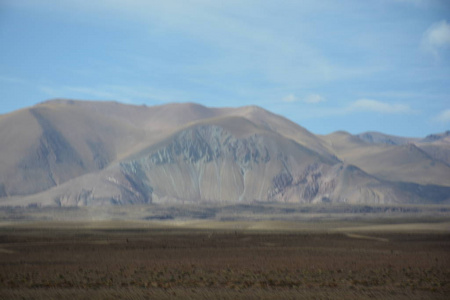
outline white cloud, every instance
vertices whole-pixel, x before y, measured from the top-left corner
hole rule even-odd
[[[450,123],[450,109],[448,109],[443,111],[442,111],[435,119],[440,122],[445,123]]]
[[[317,94],[309,94],[304,100],[304,102],[314,104],[322,102],[326,101],[324,100],[326,99],[322,96]]]
[[[423,49],[431,53],[436,56],[438,55],[440,50],[447,47],[450,47],[450,23],[449,25],[445,19],[443,21],[435,23],[431,26],[428,29],[425,33],[422,40],[422,45]]]
[[[290,94],[288,95],[282,99],[283,102],[294,103],[292,102],[297,102],[298,100],[298,99],[294,94]]]
[[[300,98],[296,96],[293,94],[289,94],[282,99],[283,102],[291,103],[298,102],[302,102],[310,104],[315,104],[326,101],[324,100],[326,99],[322,96],[318,94],[310,94],[303,98]]]
[[[412,109],[408,105],[402,104],[391,104],[375,100],[367,99],[361,99],[352,103],[347,109],[348,112],[358,111],[367,112],[375,112],[389,114],[394,114],[411,113]]]

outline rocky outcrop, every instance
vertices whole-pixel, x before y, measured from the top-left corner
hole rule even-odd
[[[261,137],[256,134],[247,138],[242,139],[238,139],[222,128],[218,126],[210,125],[212,126],[200,126],[182,131],[173,137],[173,140],[166,145],[152,152],[149,156],[149,160],[150,164],[157,165],[182,161],[188,163],[194,163],[201,162],[206,163],[225,157],[234,159],[243,169],[251,163],[267,162],[270,158],[268,151],[263,145]]]
[[[234,201],[246,199],[250,196],[247,185],[254,181],[265,182],[266,178],[257,179],[254,171],[266,168],[271,159],[268,146],[264,141],[264,137],[256,134],[245,138],[237,138],[229,132],[218,126],[210,126],[197,126],[181,131],[166,141],[148,150],[146,154],[130,161],[121,163],[121,171],[129,176],[144,183],[156,194],[158,199],[165,198],[196,201]]]
[[[335,167],[330,163],[326,163],[318,156],[292,141],[287,141],[286,147],[263,134],[254,134],[246,137],[238,138],[222,127],[214,125],[208,126],[195,126],[184,130],[176,134],[169,139],[148,150],[138,158],[120,164],[122,172],[140,183],[140,191],[146,187],[152,193],[151,198],[157,202],[170,200],[177,201],[235,202],[256,201],[301,202],[307,203],[332,201],[336,198],[335,191],[340,174],[333,171]]]

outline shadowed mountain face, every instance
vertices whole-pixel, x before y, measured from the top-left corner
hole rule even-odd
[[[185,202],[226,203],[248,203],[258,201],[309,203],[334,202],[359,203],[441,203],[450,201],[450,168],[448,161],[450,146],[447,134],[433,135],[424,139],[414,139],[388,136],[380,133],[367,133],[356,136],[341,132],[319,137],[290,121],[257,107],[227,108],[209,108],[194,104],[173,104],[151,107],[126,105],[112,102],[91,102],[67,100],[56,100],[47,102],[0,117],[0,205],[27,205],[31,204],[67,206]]]

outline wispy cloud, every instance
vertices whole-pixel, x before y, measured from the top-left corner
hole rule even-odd
[[[322,102],[324,102],[326,99],[322,96],[318,94],[310,94],[303,98],[300,98],[296,96],[293,94],[289,94],[282,99],[283,102],[291,103],[296,102],[302,102],[312,104],[316,104]]]
[[[27,81],[20,78],[15,77],[7,76],[0,75],[0,82],[2,82],[14,84],[23,84],[27,83]]]
[[[326,99],[322,96],[318,94],[309,94],[304,100],[304,102],[314,104],[322,102],[326,101],[324,100]]]
[[[310,112],[310,115],[304,117],[324,117],[348,115],[363,113],[393,114],[412,114],[416,112],[409,105],[401,103],[389,103],[371,99],[359,99],[344,106],[322,106],[312,105],[303,108]],[[325,98],[317,94],[311,94],[304,98],[299,98],[292,94],[290,94],[283,99],[283,101],[288,103],[299,102],[315,104],[325,101]]]
[[[399,114],[412,113],[413,111],[408,105],[404,104],[396,103],[392,104],[375,100],[369,99],[359,99],[346,108],[346,112],[374,112],[388,114]]]
[[[173,91],[161,90],[155,88],[136,86],[108,85],[101,85],[93,87],[71,86],[60,86],[56,87],[52,86],[39,86],[39,89],[50,97],[60,97],[78,99],[84,99],[88,98],[94,100],[112,100],[135,104],[139,103],[143,101],[147,102],[173,102],[183,100],[190,100],[181,92],[174,90]]]
[[[351,12],[354,6],[343,7],[333,1],[324,1],[319,4],[313,0],[274,2],[261,3],[255,0],[243,1],[214,1],[196,0],[176,1],[172,0],[160,1],[136,0],[122,1],[118,0],[68,1],[45,0],[47,9],[73,13],[101,16],[112,16],[120,21],[139,23],[139,29],[148,28],[146,34],[139,37],[144,41],[157,35],[163,43],[172,36],[184,36],[190,42],[200,43],[208,50],[206,58],[191,64],[190,72],[198,74],[206,81],[220,74],[226,74],[228,78],[235,78],[243,74],[257,74],[257,78],[262,81],[261,85],[278,84],[293,87],[300,85],[304,87],[317,86],[324,82],[344,80],[350,78],[367,76],[380,71],[380,64],[354,64],[353,60],[339,61],[334,60],[323,45],[314,43],[317,38],[308,31],[312,26],[318,31],[327,30],[327,26],[310,17],[311,13],[316,13],[325,7],[327,11],[332,10],[343,11],[347,9]],[[187,60],[181,63],[171,59],[165,62],[169,66],[164,70],[177,70],[189,64]],[[348,34],[343,44],[337,38],[334,45],[346,53],[346,46],[352,43]],[[29,5],[42,10],[42,3],[36,4],[32,1],[28,0]],[[352,51],[357,48],[353,44]]]
[[[290,94],[286,96],[282,99],[283,102],[294,103],[292,102],[297,102],[299,100],[294,94]]]
[[[448,109],[443,111],[438,115],[436,116],[435,120],[442,123],[450,123],[450,109]]]
[[[422,41],[422,48],[426,51],[431,52],[435,57],[439,56],[439,52],[444,49],[450,47],[450,24],[446,20],[442,20],[442,21],[435,23],[431,26],[428,29],[424,34]]]
[[[60,87],[40,86],[39,89],[51,97],[72,97],[68,95],[81,95],[85,97],[96,98],[96,99],[100,98],[104,100],[117,100],[114,98],[121,98],[116,94],[103,90],[105,89],[100,89],[84,87],[78,87],[66,86]],[[122,99],[116,99],[119,100],[124,100]]]
[[[47,96],[99,100],[114,100],[137,104],[144,102],[150,104],[173,101],[194,101],[207,105],[222,106],[254,104],[270,106],[286,115],[303,116],[297,120],[336,116],[337,123],[331,118],[326,122],[317,122],[315,126],[321,127],[325,123],[342,128],[366,117],[375,119],[381,114],[390,114],[392,120],[401,114],[411,114],[402,119],[414,119],[414,108],[420,110],[422,119],[432,120],[437,114],[436,108],[445,105],[449,92],[448,78],[450,46],[447,0],[383,0],[371,1],[349,0],[344,1],[322,0],[243,1],[177,0],[102,0],[90,1],[68,0],[6,1],[5,7],[23,10],[22,16],[38,13],[42,18],[22,19],[10,24],[11,30],[0,31],[10,35],[5,54],[11,53],[16,55],[2,55],[0,61],[6,70],[15,70],[11,75],[29,79],[28,89],[34,93],[26,98]],[[1,90],[16,89],[20,95],[23,88],[11,78],[0,78]],[[67,53],[67,59],[58,59],[58,53]],[[22,44],[16,43],[18,36],[23,36]],[[434,56],[439,59],[439,64],[432,64]],[[36,86],[40,86],[40,94],[35,92]],[[55,68],[41,68],[52,64]]]

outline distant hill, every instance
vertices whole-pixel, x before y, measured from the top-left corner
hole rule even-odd
[[[384,133],[372,132],[368,132],[356,135],[357,137],[366,142],[371,144],[402,145],[413,144],[428,154],[433,158],[450,166],[450,131],[446,131],[446,132],[438,134],[431,134],[423,138],[407,138],[383,134]]]
[[[415,142],[419,140],[420,139],[414,138],[408,138],[390,135],[382,134],[384,133],[374,132],[366,132],[356,135],[356,136],[362,140],[368,143],[375,144],[398,145],[404,145],[406,144]]]
[[[437,203],[450,202],[450,146],[448,133],[431,135],[423,139],[395,137],[373,132],[356,135],[340,132],[324,136],[317,136],[300,126],[282,117],[255,106],[235,108],[210,108],[191,103],[161,105],[152,107],[127,105],[114,102],[94,102],[59,99],[46,102],[8,114],[0,115],[0,205],[52,205],[56,206],[113,205],[178,202],[215,203],[289,202],[306,203],[338,202],[353,203]]]

